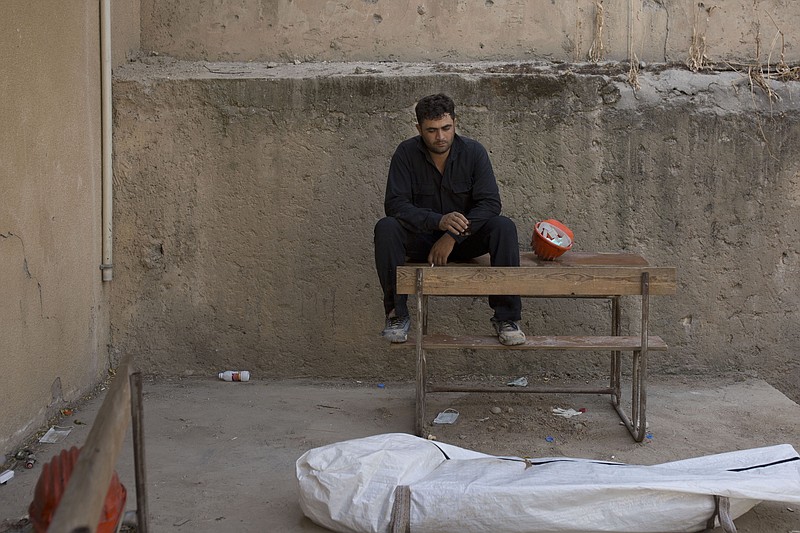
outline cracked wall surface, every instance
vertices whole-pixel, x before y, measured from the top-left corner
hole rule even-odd
[[[602,0],[602,24],[597,25],[598,12],[593,1],[563,0],[449,0],[402,2],[391,0],[249,0],[241,1],[175,0],[168,2],[142,0],[142,51],[163,54],[183,59],[219,61],[428,61],[523,60],[586,61],[598,28],[602,27],[603,59],[621,61],[633,56],[644,62],[687,62],[693,37],[701,41],[707,58],[724,66],[730,63],[776,63],[783,52],[786,63],[800,63],[800,11],[792,0],[731,0],[711,2],[676,0]]]
[[[119,270],[113,299],[112,325],[115,350],[140,354],[144,366],[155,371],[208,375],[225,368],[247,368],[260,377],[320,376],[390,380],[413,377],[413,350],[390,350],[378,335],[383,325],[381,294],[373,264],[372,227],[381,215],[388,160],[398,142],[414,134],[413,104],[419,96],[445,90],[457,101],[460,133],[480,139],[490,152],[501,189],[505,213],[517,222],[522,250],[528,250],[533,223],[554,216],[575,230],[577,250],[639,252],[654,265],[677,266],[679,285],[675,297],[653,297],[650,327],[670,344],[670,350],[651,359],[651,371],[669,373],[756,372],[794,398],[800,398],[797,353],[800,341],[793,317],[798,311],[800,275],[800,164],[793,155],[800,138],[800,83],[775,83],[772,101],[762,92],[751,92],[748,78],[736,73],[694,74],[685,70],[656,69],[640,72],[640,90],[633,92],[624,70],[508,62],[426,66],[377,63],[274,66],[250,63],[207,64],[153,60],[120,68],[115,85]],[[438,371],[461,372],[467,359],[472,373],[592,374],[605,368],[605,357],[575,359],[550,354],[506,359],[479,352],[436,357]],[[603,333],[608,329],[605,307],[597,302],[526,300],[522,327],[531,334]],[[489,334],[489,309],[484,299],[434,302],[435,328]],[[627,307],[623,319],[628,326],[637,310]]]
[[[0,147],[0,278],[3,293],[0,303],[0,387],[3,409],[0,418],[0,452],[6,452],[37,429],[60,408],[82,396],[107,374],[109,337],[108,306],[100,278],[100,149],[99,16],[97,4],[67,3],[55,6],[12,0],[0,6],[4,29],[0,34],[0,94],[4,95],[0,111]]]

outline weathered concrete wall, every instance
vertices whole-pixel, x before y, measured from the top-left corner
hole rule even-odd
[[[3,291],[0,300],[0,335],[2,411],[0,418],[0,452],[4,452],[42,424],[59,407],[92,388],[106,371],[109,320],[107,300],[100,276],[100,152],[99,14],[97,1],[52,3],[9,0],[0,5],[3,30],[0,34],[0,93],[3,99],[0,110],[0,276]]]
[[[111,1],[111,12],[112,22],[111,26],[112,48],[112,64],[116,66],[138,57],[140,53],[141,22],[140,11],[140,0],[127,0],[123,2]]]
[[[778,61],[782,47],[779,32],[785,37],[785,60],[790,63],[800,62],[800,10],[793,0],[731,0],[716,3],[681,0],[483,0],[476,1],[450,0],[399,2],[392,0],[235,0],[174,0],[170,1],[142,0],[142,48],[184,59],[250,61],[422,61],[533,60],[585,61],[591,52],[613,61],[627,60],[631,54],[646,62],[686,62],[690,55],[718,62],[766,62],[771,52],[772,64]]]
[[[800,83],[775,84],[772,101],[737,73],[698,75],[679,70],[640,72],[641,90],[633,92],[623,71],[576,71],[565,66],[484,63],[461,67],[382,64],[313,64],[270,68],[266,65],[148,62],[120,68],[115,85],[117,265],[112,317],[114,349],[136,353],[150,370],[209,374],[225,368],[247,368],[257,376],[320,376],[389,379],[413,376],[412,350],[391,350],[377,337],[383,321],[379,287],[372,260],[372,227],[380,216],[388,161],[397,143],[415,133],[412,107],[419,96],[445,90],[457,100],[460,133],[481,139],[491,153],[508,215],[518,222],[521,246],[527,250],[533,224],[542,218],[559,217],[575,231],[578,250],[641,252],[654,264],[679,267],[678,295],[652,298],[651,328],[672,346],[652,360],[651,369],[659,372],[756,371],[798,400],[798,333],[795,319],[800,301],[800,163],[794,155],[800,138]],[[528,299],[523,314],[524,327],[530,334],[608,331],[602,303]],[[583,356],[579,364],[550,354],[512,357],[468,353],[437,357],[440,370],[467,359],[485,372],[588,373],[605,366]],[[458,314],[454,302],[435,302],[432,327],[489,332],[489,309],[484,300],[469,300]],[[637,309],[628,303],[623,320],[630,322]]]

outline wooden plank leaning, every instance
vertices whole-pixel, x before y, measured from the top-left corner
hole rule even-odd
[[[131,419],[131,356],[125,355],[119,365],[115,377],[103,402],[84,444],[49,528],[48,533],[57,533],[94,532],[100,519],[104,503],[126,431]]]

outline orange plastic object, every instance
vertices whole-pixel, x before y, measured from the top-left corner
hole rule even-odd
[[[548,219],[543,221],[537,222],[534,228],[531,245],[536,255],[543,260],[552,260],[558,257],[571,248],[574,242],[574,236],[572,231],[566,226],[557,220],[553,219]],[[542,223],[547,223],[557,231],[558,235],[552,237],[558,237],[562,239],[567,236],[570,242],[565,246],[556,243],[551,240],[546,238],[541,234],[540,227]]]
[[[36,533],[42,533],[46,532],[51,522],[78,458],[80,450],[75,446],[67,450],[63,450],[48,463],[44,464],[34,492],[34,498],[28,509],[31,522]],[[126,490],[119,480],[118,475],[114,471],[99,522],[96,531],[98,533],[114,533],[121,519],[124,509],[126,498]]]

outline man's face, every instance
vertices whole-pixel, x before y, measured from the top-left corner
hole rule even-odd
[[[423,120],[421,124],[417,124],[417,128],[427,148],[431,153],[438,154],[446,154],[450,149],[454,139],[455,131],[455,119],[449,114],[445,114],[438,118],[431,120]]]

